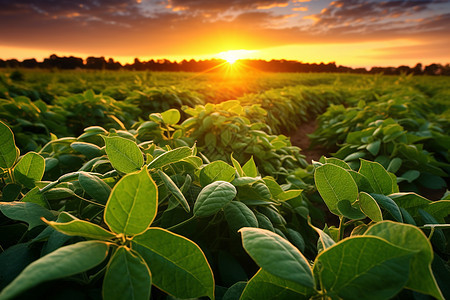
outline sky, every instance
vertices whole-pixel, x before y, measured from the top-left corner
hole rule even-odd
[[[419,62],[425,65],[433,63],[450,64],[450,0],[419,0],[389,1],[365,0],[331,1],[315,0],[95,0],[0,0],[0,59],[16,59],[35,58],[39,61],[53,54],[64,56],[73,55],[79,57],[97,56],[111,57],[123,63],[132,62],[135,57],[144,60],[165,58],[171,60],[219,58],[226,51],[240,50],[238,54],[243,58],[268,60],[275,59],[299,60],[306,63],[335,62],[339,65],[355,67],[414,65]]]

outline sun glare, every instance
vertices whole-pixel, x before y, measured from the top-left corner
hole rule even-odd
[[[228,51],[222,52],[217,55],[218,58],[225,60],[228,64],[232,65],[233,64],[238,60],[242,59],[249,58],[250,54],[254,53],[256,51],[246,50],[230,50]]]

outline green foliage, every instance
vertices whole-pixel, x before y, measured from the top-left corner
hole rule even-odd
[[[141,73],[113,74],[121,83],[107,85],[111,72],[78,74],[78,85],[70,86],[72,73],[60,74],[57,80],[50,74],[42,74],[33,85],[27,81],[32,76],[25,72],[24,81],[0,80],[0,116],[11,128],[3,124],[2,154],[6,157],[1,173],[0,232],[0,298],[47,298],[58,292],[82,294],[98,300],[101,290],[105,299],[156,298],[289,299],[330,298],[407,299],[425,297],[448,298],[447,278],[450,200],[447,194],[435,202],[410,191],[411,185],[442,186],[442,179],[448,171],[447,122],[445,118],[445,81],[438,78],[433,86],[425,84],[427,78],[399,78],[394,89],[391,78],[323,75],[265,75],[268,80],[249,82],[235,79],[239,86],[225,86],[233,79],[224,79],[209,87],[196,78],[184,84],[183,74],[159,74]],[[312,118],[330,103],[343,103],[341,117],[354,110],[358,112],[344,124],[356,129],[330,132],[329,141],[342,133],[344,146],[334,158],[323,157],[308,167],[287,137],[271,133],[296,127],[304,120]],[[412,89],[404,89],[408,84],[436,98],[434,102]],[[89,113],[97,114],[92,123],[84,124]],[[350,106],[360,99],[366,100],[357,109]],[[241,97],[249,102],[221,101]],[[47,88],[32,90],[45,82]],[[213,100],[214,104],[204,104],[203,99]],[[281,88],[287,81],[293,88]],[[25,123],[21,118],[44,126]],[[259,272],[249,256],[260,266]]]

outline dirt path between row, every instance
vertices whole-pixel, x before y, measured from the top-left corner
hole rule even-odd
[[[302,149],[301,153],[305,155],[308,163],[311,163],[312,160],[318,161],[321,156],[328,154],[326,150],[317,146],[313,149],[309,149],[311,142],[308,135],[314,132],[318,128],[317,120],[314,119],[300,125],[296,130],[289,133],[292,145],[296,146]]]

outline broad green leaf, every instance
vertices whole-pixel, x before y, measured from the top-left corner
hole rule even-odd
[[[370,194],[371,197],[375,199],[378,204],[386,210],[393,216],[395,220],[399,222],[403,222],[403,220],[402,215],[398,206],[390,197],[384,195],[378,194]]]
[[[427,207],[423,208],[423,210],[427,212],[433,216],[433,217],[439,221],[444,221],[444,218],[450,215],[450,200],[438,200],[440,201],[435,201],[430,203]]]
[[[23,292],[43,282],[71,276],[88,270],[100,264],[106,257],[108,253],[109,244],[104,242],[94,241],[85,241],[60,248],[41,258],[28,265],[0,294],[0,300],[12,299]]]
[[[102,204],[106,204],[111,192],[111,187],[98,177],[94,175],[84,172],[80,172],[78,179],[80,184],[84,191],[97,201]]]
[[[295,282],[280,278],[262,269],[260,269],[250,280],[244,290],[239,300],[246,300],[275,299],[279,300],[304,299],[309,299],[309,296],[313,294],[314,290],[306,287]]]
[[[107,204],[105,210],[104,218],[106,223],[113,232],[118,233],[122,233],[128,235],[133,235],[141,233],[147,229],[154,219],[157,213],[158,197],[158,190],[156,184],[149,175],[146,166],[139,172],[126,175],[114,186]]]
[[[223,161],[218,160],[211,163],[202,168],[199,175],[200,179],[200,185],[205,186],[216,181],[223,181],[230,182],[234,179],[235,175],[235,169]]]
[[[269,218],[269,219],[273,224],[282,225],[286,225],[286,222],[279,212],[278,209],[273,206],[262,206],[258,207],[259,211]]]
[[[167,165],[180,161],[189,157],[193,155],[193,149],[192,149],[188,147],[181,147],[173,150],[168,151],[160,155],[154,159],[148,164],[148,168],[151,169],[161,168]]]
[[[381,144],[381,140],[377,140],[377,141],[371,143],[367,145],[367,148],[366,148],[373,156],[377,156],[377,155],[379,152]]]
[[[182,236],[170,232],[164,229],[152,227],[142,234],[135,237],[132,242],[142,247],[136,247],[136,249],[142,256],[147,263],[153,275],[153,284],[162,290],[178,298],[194,298],[204,296],[209,296],[212,300],[214,296],[214,280],[212,272],[207,260],[202,251],[195,243]]]
[[[415,193],[395,193],[388,196],[399,206],[407,210],[412,216],[417,215],[417,212],[419,208],[424,208],[428,206],[428,205],[433,202]]]
[[[409,272],[409,265],[416,252],[398,247],[378,237],[368,236],[357,236],[345,239],[324,251],[319,254],[315,261],[313,268],[315,278],[321,282],[323,290],[328,294],[337,296],[343,299],[372,299],[376,300],[385,299],[390,299],[402,289],[408,280]]]
[[[430,295],[438,299],[444,299],[438,287],[432,271],[431,266],[433,259],[433,250],[431,245],[424,233],[416,227],[411,225],[392,222],[393,221],[384,221],[371,226],[365,233],[365,235],[372,235],[380,237],[397,246],[416,252],[411,261],[410,266],[409,279],[405,286],[419,292]]]
[[[273,197],[275,197],[284,192],[280,185],[278,184],[274,178],[270,177],[265,177],[263,178],[264,182],[269,189]]]
[[[294,198],[298,196],[302,193],[302,190],[289,190],[279,194],[278,194],[276,198],[280,201],[286,201]]]
[[[174,125],[178,123],[181,117],[180,112],[176,109],[170,109],[161,113],[161,116],[164,122],[165,123],[169,125]]]
[[[361,208],[365,215],[369,217],[372,221],[378,222],[383,220],[381,210],[376,201],[373,197],[368,194],[364,192],[360,192],[359,195],[359,204]]]
[[[314,176],[317,189],[331,212],[337,215],[340,215],[337,205],[339,201],[346,200],[353,204],[357,200],[358,192],[358,188],[350,173],[341,167],[331,164],[326,164],[316,168]]]
[[[393,186],[392,179],[388,172],[384,168],[382,165],[376,162],[372,162],[362,159],[361,160],[361,164],[359,172],[367,178],[371,185],[375,193],[387,195],[393,192],[392,188]]]
[[[390,162],[387,168],[388,173],[389,172],[396,173],[400,168],[403,162],[401,158],[395,157]]]
[[[224,210],[225,218],[231,231],[236,234],[238,230],[243,227],[258,227],[258,221],[255,215],[250,208],[247,207],[244,203],[237,201],[232,201],[227,205],[225,206]]]
[[[256,165],[252,156],[244,165],[242,168],[244,175],[250,177],[257,177],[258,175],[258,173]]]
[[[105,141],[105,150],[112,165],[117,171],[124,173],[129,173],[137,171],[141,169],[144,164],[144,160],[143,155],[136,143],[128,139],[122,137],[115,136],[111,137],[104,137]]]
[[[104,299],[119,299],[148,300],[150,297],[151,288],[152,282],[152,277],[148,266],[140,255],[131,251],[126,246],[121,246],[116,251],[109,262],[106,271],[103,283],[102,293]]]
[[[255,215],[257,219],[258,223],[258,228],[266,229],[271,231],[274,232],[274,228],[272,223],[269,218],[265,215],[259,212],[255,212]]]
[[[406,180],[409,184],[420,177],[420,172],[416,170],[408,170],[399,177],[398,180],[400,182]]]
[[[18,150],[15,144],[13,132],[11,130],[6,124],[0,121],[0,168],[10,168],[13,166],[19,155]]]
[[[235,158],[234,159],[232,153],[231,155],[231,161],[238,174],[240,177],[244,176],[244,173],[240,164]]]
[[[252,177],[237,177],[232,181],[231,182],[232,184],[237,187],[247,185],[252,184],[256,182],[261,180],[261,178],[259,177],[254,178]]]
[[[371,185],[367,178],[363,175],[355,171],[351,170],[348,171],[356,183],[360,192],[365,192],[370,193],[374,192],[374,190]]]
[[[327,163],[339,166],[347,170],[351,170],[350,166],[345,162],[344,161],[337,158],[325,158],[325,163]]]
[[[193,212],[195,216],[200,217],[206,217],[212,215],[216,213],[222,209],[229,203],[234,199],[237,193],[236,189],[233,185],[228,182],[222,181],[215,181],[202,189],[198,196],[194,205]]]
[[[83,142],[75,142],[70,145],[71,148],[87,157],[87,159],[91,159],[100,156],[102,156],[104,153],[100,147],[94,144]]]
[[[174,197],[181,205],[186,212],[190,212],[190,208],[188,203],[183,194],[169,176],[160,170],[156,171],[166,187]]]
[[[351,220],[360,220],[366,218],[366,216],[359,208],[357,204],[353,205],[347,200],[343,200],[338,202],[337,207],[341,214],[347,218]]]
[[[247,284],[247,282],[245,281],[236,281],[232,286],[228,288],[224,295],[223,294],[222,300],[233,300],[240,299],[241,296]]]
[[[45,208],[50,208],[50,207],[47,201],[41,192],[39,188],[37,186],[32,189],[26,194],[24,196],[21,200],[21,202],[27,202],[39,204],[41,206]]]
[[[306,251],[305,250],[305,242],[303,236],[297,231],[288,227],[286,228],[288,240],[302,252]]]
[[[29,152],[23,156],[19,161],[14,168],[14,175],[15,179],[26,187],[31,189],[35,186],[35,182],[41,180],[43,176],[45,168],[45,162],[44,158],[40,155],[34,152]]]
[[[81,220],[73,220],[66,223],[60,223],[52,221],[46,221],[47,224],[56,230],[70,236],[80,236],[92,239],[109,240],[115,237],[116,235],[99,226],[93,223],[87,221]]]
[[[314,288],[314,281],[311,269],[307,260],[298,249],[286,240],[277,234],[267,230],[256,228],[243,228],[238,231],[242,233],[243,246],[246,251],[259,266],[264,270],[283,279],[289,280],[308,288]]]
[[[46,224],[40,219],[43,217],[48,220],[52,220],[56,217],[47,209],[38,204],[29,202],[21,202],[16,201],[12,202],[0,202],[0,211],[7,217],[14,220],[23,221],[29,224],[28,230],[30,230],[37,226]]]

